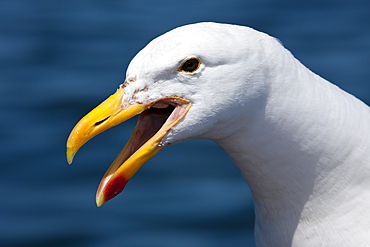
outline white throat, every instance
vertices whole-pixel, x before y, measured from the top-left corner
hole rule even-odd
[[[277,64],[270,74],[270,93],[265,104],[246,127],[221,140],[215,140],[230,156],[239,169],[249,186],[254,197],[256,218],[255,233],[257,246],[347,246],[359,243],[368,237],[370,229],[370,147],[368,139],[370,130],[369,122],[370,116],[369,108],[360,101],[311,72],[296,60],[289,52],[282,48],[279,59],[285,63]],[[367,234],[362,230],[367,228]]]

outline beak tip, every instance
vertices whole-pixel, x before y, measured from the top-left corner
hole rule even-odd
[[[101,206],[106,202],[110,200],[122,192],[126,185],[128,181],[124,178],[119,176],[114,178],[115,179],[111,179],[111,177],[106,178],[102,180],[100,185],[99,186],[96,196],[96,203],[97,207]]]
[[[75,153],[76,152],[72,152],[72,150],[67,148],[66,157],[67,155],[67,161],[69,165],[72,163]]]
[[[99,207],[103,205],[103,203],[96,201],[97,208],[98,207]]]
[[[96,203],[97,207],[98,207],[102,206],[105,202],[105,201],[102,194],[101,193],[97,193],[96,196]]]

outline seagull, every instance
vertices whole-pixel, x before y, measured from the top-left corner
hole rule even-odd
[[[71,133],[67,142],[67,159],[70,164],[78,149],[87,141],[96,135],[139,114],[138,121],[129,140],[105,174],[97,191],[96,200],[98,207],[119,194],[133,176],[145,163],[166,146],[194,138],[213,140],[225,150],[239,170],[252,192],[255,209],[255,246],[370,246],[370,109],[363,102],[307,69],[276,39],[266,34],[244,26],[214,23],[197,23],[176,28],[154,39],[133,58],[128,67],[125,80],[116,92],[80,120]]]

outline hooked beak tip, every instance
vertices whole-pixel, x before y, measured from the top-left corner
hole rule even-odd
[[[66,157],[67,155],[67,161],[69,165],[71,165],[75,154],[77,152],[73,152],[70,148],[67,148]]]

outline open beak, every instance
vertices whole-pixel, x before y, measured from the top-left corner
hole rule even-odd
[[[121,192],[127,183],[133,176],[143,165],[147,161],[165,147],[161,144],[161,140],[170,130],[174,126],[183,118],[191,107],[191,103],[184,99],[177,97],[168,97],[148,103],[134,103],[122,102],[124,90],[120,88],[116,93],[112,95],[80,120],[71,132],[67,142],[67,162],[71,164],[74,156],[80,147],[90,139],[96,135],[139,114],[139,119],[129,140],[105,174],[99,186],[96,196],[96,202],[98,206],[111,199]]]

